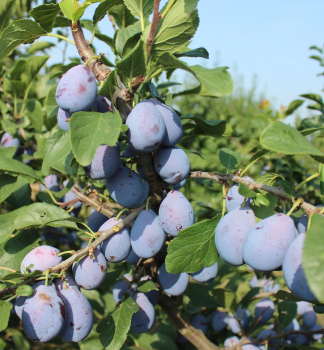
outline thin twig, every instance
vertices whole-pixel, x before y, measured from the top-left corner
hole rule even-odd
[[[160,22],[161,16],[159,13],[159,8],[160,0],[155,0],[154,3],[154,10],[152,22],[149,36],[146,43],[147,51],[147,61],[149,61],[150,56],[152,47],[153,45],[155,33],[159,20]]]

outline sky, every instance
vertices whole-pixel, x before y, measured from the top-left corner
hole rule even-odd
[[[282,105],[287,107],[292,100],[297,99],[300,94],[312,92],[321,94],[324,84],[324,77],[315,76],[323,70],[315,60],[309,59],[310,54],[316,54],[308,49],[312,44],[323,48],[324,40],[324,26],[323,22],[324,4],[323,0],[232,0],[199,0],[198,5],[200,25],[190,45],[191,48],[206,47],[210,55],[209,61],[199,58],[189,58],[185,61],[191,65],[201,64],[209,68],[217,66],[227,66],[237,85],[241,84],[248,90],[256,84],[256,97],[263,96],[271,101],[272,107],[278,109]],[[115,33],[106,16],[99,24],[101,31],[105,34],[112,37]],[[99,52],[105,52],[108,59],[113,60],[113,55],[107,45],[95,39],[94,44]],[[61,62],[61,52],[54,48],[50,63]],[[84,18],[92,19],[96,3],[87,9]],[[68,56],[77,56],[77,52],[73,46],[69,45]],[[304,107],[299,113],[304,117],[310,113]],[[177,78],[183,81],[185,73],[177,73]],[[85,31],[87,40],[91,37],[90,33]],[[167,1],[161,0],[161,6]]]

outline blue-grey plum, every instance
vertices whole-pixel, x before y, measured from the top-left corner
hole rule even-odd
[[[91,209],[91,211],[87,221],[87,226],[94,232],[98,232],[100,227],[107,221],[107,217],[96,210],[95,209]]]
[[[22,317],[22,313],[24,305],[25,302],[28,297],[24,296],[18,296],[15,301],[14,308],[15,311],[17,315],[21,320]],[[38,286],[43,285],[45,285],[45,280],[37,282],[33,285],[32,286],[33,290],[35,290]],[[48,285],[53,288],[55,288],[53,284]]]
[[[222,312],[222,311],[217,310],[213,312],[211,316],[211,322],[212,328],[216,331],[221,331],[225,329],[227,325],[226,321],[228,316],[226,312]]]
[[[246,328],[248,326],[249,322],[250,314],[248,310],[244,308],[241,307],[241,304],[237,309],[236,311],[237,317],[239,320],[243,328]]]
[[[140,202],[143,196],[144,187],[143,182],[140,176],[136,173],[132,171],[127,167],[120,163],[118,168],[114,175],[106,179],[107,189],[113,199],[119,204],[125,208],[134,208],[140,205]]]
[[[239,185],[240,184],[236,183],[228,190],[226,197],[225,202],[227,212],[229,212],[234,209],[241,206],[244,200],[244,196],[242,195],[238,192]],[[246,198],[246,206],[250,207],[252,203],[252,199],[248,198]],[[247,180],[252,181],[254,180],[249,177],[246,177]]]
[[[113,297],[116,303],[117,303],[122,300],[125,293],[127,292],[131,285],[131,283],[133,280],[133,279],[132,275],[126,274],[125,274],[123,279],[116,283],[113,287]]]
[[[242,350],[258,350],[261,348],[257,346],[258,345],[252,344],[245,344],[241,346]]]
[[[136,152],[130,145],[126,150],[122,152],[121,156],[125,158],[132,158],[136,156]]]
[[[218,264],[217,262],[212,265],[212,266],[204,268],[196,272],[191,274],[192,278],[196,281],[202,283],[207,283],[211,281],[216,277],[218,269]]]
[[[101,251],[109,262],[115,262],[115,263],[123,261],[127,258],[131,250],[130,233],[128,228],[124,227],[117,232],[101,243],[100,248]],[[121,219],[116,220],[115,218],[111,218],[104,223],[99,229],[99,231],[104,231],[109,229],[119,223]]]
[[[292,331],[298,331],[300,330],[300,326],[297,320],[296,319],[292,319],[294,320],[290,323],[288,325],[284,330],[284,333],[288,333]],[[288,339],[292,340],[296,340],[294,339],[299,335],[293,334],[291,334],[288,338]]]
[[[136,150],[142,152],[151,152],[161,144],[164,138],[166,130],[164,120],[161,114],[157,108],[151,102],[143,101],[135,106],[127,118],[126,123],[128,127],[127,136],[128,134],[128,143]]]
[[[312,338],[317,341],[321,341],[321,340],[323,336],[324,335],[320,333],[318,334],[314,334],[313,333]],[[315,326],[310,329],[310,331],[319,331],[323,330],[323,328],[320,324],[316,324]]]
[[[2,137],[1,140],[1,147],[5,148],[8,147],[18,147],[20,144],[20,140],[16,138],[15,138],[10,134],[6,132],[5,132]]]
[[[63,109],[60,108],[58,109],[57,120],[59,128],[63,130],[64,131],[68,131],[70,130],[69,125],[69,119],[70,119],[72,114],[63,110]]]
[[[45,184],[50,191],[55,192],[59,192],[60,190],[58,182],[58,179],[56,175],[52,174],[49,175],[44,178],[44,180]],[[46,188],[41,183],[40,188],[41,191],[46,191]]]
[[[173,109],[157,100],[157,99],[152,98],[147,101],[151,101],[160,112],[163,118],[166,127],[166,131],[165,136],[162,142],[162,146],[170,147],[176,145],[181,139],[183,135],[183,128],[180,119]]]
[[[131,322],[130,330],[137,333],[141,333],[146,332],[151,329],[154,323],[155,319],[155,313],[154,306],[150,302],[146,295],[143,293],[132,293],[131,295],[139,307],[139,311],[133,314]]]
[[[102,145],[98,147],[95,154],[91,164],[83,168],[87,176],[95,180],[104,179],[112,176],[117,170],[120,164],[120,149],[119,144],[114,145],[116,146],[111,147],[106,145]]]
[[[225,350],[227,348],[231,348],[238,344],[240,341],[240,339],[239,338],[235,336],[231,336],[231,337],[226,338],[224,342],[224,346]]]
[[[255,309],[255,317],[257,320],[261,317],[260,321],[258,322],[264,323],[268,321],[273,315],[275,308],[273,301],[268,298],[263,298],[256,304]],[[262,318],[261,316],[262,314]]]
[[[159,291],[155,290],[152,290],[148,292],[144,292],[144,293],[147,297],[153,306],[155,306],[157,304],[159,296]],[[153,279],[149,276],[144,276],[139,280],[142,281],[146,281],[151,280]]]
[[[257,339],[262,339],[274,336],[278,335],[277,334],[276,332],[270,329],[264,329],[258,334]],[[273,339],[269,341],[270,349],[273,350],[278,349],[278,347],[274,347],[273,345],[278,345],[280,344],[280,340],[279,338],[277,339]]]
[[[154,160],[154,166],[156,171],[161,178],[166,182],[170,184],[176,184],[180,182],[185,179],[188,175],[190,171],[190,162],[188,157],[184,151],[180,148],[176,146],[167,148],[165,147],[160,149],[156,154],[156,158],[158,158]]]
[[[35,152],[32,148],[27,148],[23,149],[23,157],[27,156],[26,157],[27,159],[23,161],[23,163],[29,165],[33,163],[33,158],[32,158]]]
[[[62,257],[56,255],[60,253],[58,249],[47,245],[43,245],[35,248],[26,255],[22,261],[20,269],[21,273],[25,272],[23,267],[28,268],[28,272],[31,272],[36,270],[44,272],[48,268],[52,267],[58,264],[62,261]],[[33,264],[33,267],[27,267]]]
[[[78,263],[74,262],[72,266],[72,270],[74,275],[74,278],[77,284],[84,289],[90,290],[99,287],[103,282],[106,276],[107,270],[107,263],[105,257],[98,248],[93,252],[94,258],[93,260],[89,255],[79,261]]]
[[[143,190],[141,198],[138,205],[142,204],[147,198],[149,193],[150,188],[148,182],[145,180],[143,180]]]
[[[188,285],[189,281],[189,275],[186,273],[171,274],[167,272],[165,267],[165,263],[163,263],[158,270],[158,280],[161,285],[162,289],[168,294],[174,296],[182,294],[186,289]]]
[[[236,319],[233,314],[229,314],[227,318],[226,317],[226,322],[230,329],[232,333],[237,334],[241,332],[241,327],[239,323]]]
[[[280,289],[280,285],[278,283],[274,284],[274,281],[270,280],[271,281],[268,281],[264,284],[263,289],[265,293],[275,293],[279,291]]]
[[[303,315],[303,323],[305,327],[310,328],[314,327],[316,324],[317,320],[317,316],[315,312],[314,312],[312,308],[310,308],[306,310],[306,311]]]
[[[247,235],[243,245],[243,259],[248,265],[257,270],[266,271],[271,271],[277,269],[283,264],[284,256],[289,246],[296,237],[296,232],[293,220],[287,215],[279,213],[262,220],[255,225],[249,232]]]
[[[94,111],[96,112],[103,113],[111,112],[111,101],[107,98],[99,94],[95,101],[94,107]]]
[[[159,208],[159,216],[162,227],[165,232],[173,236],[177,236],[180,231],[194,224],[195,222],[195,217],[192,205],[181,192],[176,190],[173,190],[168,193],[166,197],[162,202]]]
[[[154,256],[163,247],[164,243],[166,237],[161,225],[159,218],[152,210],[143,210],[136,219],[131,229],[131,234],[130,236],[132,249],[137,255],[143,258],[149,258]]]
[[[59,334],[63,327],[65,316],[65,309],[63,301],[53,287],[49,286],[41,285],[36,288],[31,296],[26,299],[22,313],[22,326],[27,337],[33,341],[38,342],[47,342]]]
[[[297,314],[299,315],[303,315],[307,310],[310,306],[310,303],[305,301],[300,301],[296,303],[297,305]]]
[[[244,264],[243,257],[243,246],[246,236],[256,223],[256,219],[253,210],[248,207],[236,207],[221,218],[216,227],[215,232],[215,242],[217,250],[222,259],[228,263],[236,266]]]
[[[88,336],[92,328],[93,324],[93,313],[92,308],[89,302],[83,294],[79,290],[79,288],[68,284],[72,284],[70,283],[64,284],[64,282],[56,278],[55,284],[61,298],[63,299],[65,308],[65,322],[62,331],[58,334],[62,339],[66,341],[79,342]]]
[[[132,248],[128,256],[125,261],[129,264],[133,265],[137,265],[138,261],[141,259],[133,250]]]
[[[173,185],[173,189],[176,190],[177,190],[185,186],[186,182],[186,179],[183,180]]]
[[[89,111],[92,107],[96,99],[97,95],[97,85],[95,77],[91,70],[87,67],[83,65],[77,65],[66,72],[61,78],[58,84],[56,91],[56,101],[59,107],[65,111],[72,113],[80,111]]]
[[[207,331],[208,326],[208,322],[205,316],[201,315],[202,314],[198,314],[196,315],[195,315],[192,321],[192,326],[197,329],[199,329],[205,334]]]
[[[307,301],[315,303],[316,299],[315,295],[311,291],[306,278],[302,264],[303,247],[306,236],[306,233],[301,233],[295,239],[289,247],[285,255],[282,267],[284,277],[286,284],[290,291],[301,299]]]

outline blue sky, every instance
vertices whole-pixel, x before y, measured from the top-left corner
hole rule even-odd
[[[196,34],[191,43],[190,48],[205,47],[209,52],[211,57],[208,61],[194,58],[185,60],[191,64],[202,64],[211,68],[215,66],[228,66],[235,80],[243,77],[244,88],[250,89],[257,76],[257,96],[262,94],[271,101],[274,108],[279,108],[281,104],[286,106],[300,94],[311,92],[320,93],[324,83],[324,77],[315,77],[321,70],[317,62],[308,58],[311,53],[308,48],[312,45],[323,46],[324,40],[323,22],[324,0],[274,0],[270,1],[244,0],[199,0],[198,7],[200,24]],[[99,24],[102,32],[110,36],[114,34],[111,24],[106,17]],[[100,52],[105,51],[108,58],[113,59],[113,55],[108,47],[95,39],[94,44]],[[54,49],[51,63],[61,60],[60,52]],[[85,18],[91,19],[96,3],[87,9]],[[68,55],[77,56],[75,48],[69,45]],[[303,116],[307,116],[308,111],[304,108],[301,112]],[[184,78],[183,73],[177,73],[178,80]],[[86,37],[90,40],[90,33],[86,31]],[[167,1],[161,0],[162,5]]]

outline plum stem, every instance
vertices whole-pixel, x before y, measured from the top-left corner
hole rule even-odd
[[[117,222],[122,214],[123,213],[128,210],[130,209],[127,208],[125,208],[121,210],[115,218],[115,219]]]
[[[226,201],[227,187],[223,185],[223,199],[222,203],[223,201],[222,206],[222,218],[225,214],[226,210]]]
[[[286,215],[289,216],[293,213],[293,211],[303,203],[303,200],[300,198],[299,198],[293,202],[293,205],[289,211]]]
[[[151,197],[149,196],[146,201],[146,210],[150,209],[149,208],[149,203],[151,199]]]
[[[101,56],[96,55],[94,56],[93,56],[87,59],[84,63],[85,66],[87,66],[87,65],[92,59],[96,59],[100,60],[101,58]]]
[[[46,269],[45,274],[45,286],[48,286],[48,281],[49,277],[50,269]]]
[[[319,173],[315,173],[317,174],[314,174],[310,176],[303,181],[298,185],[295,188],[296,191],[306,183],[319,176]]]
[[[65,254],[73,254],[71,255],[75,254],[75,251],[73,250],[69,250],[71,251],[65,251],[58,254],[57,255],[57,256],[61,256]],[[59,275],[58,273],[57,275]]]

